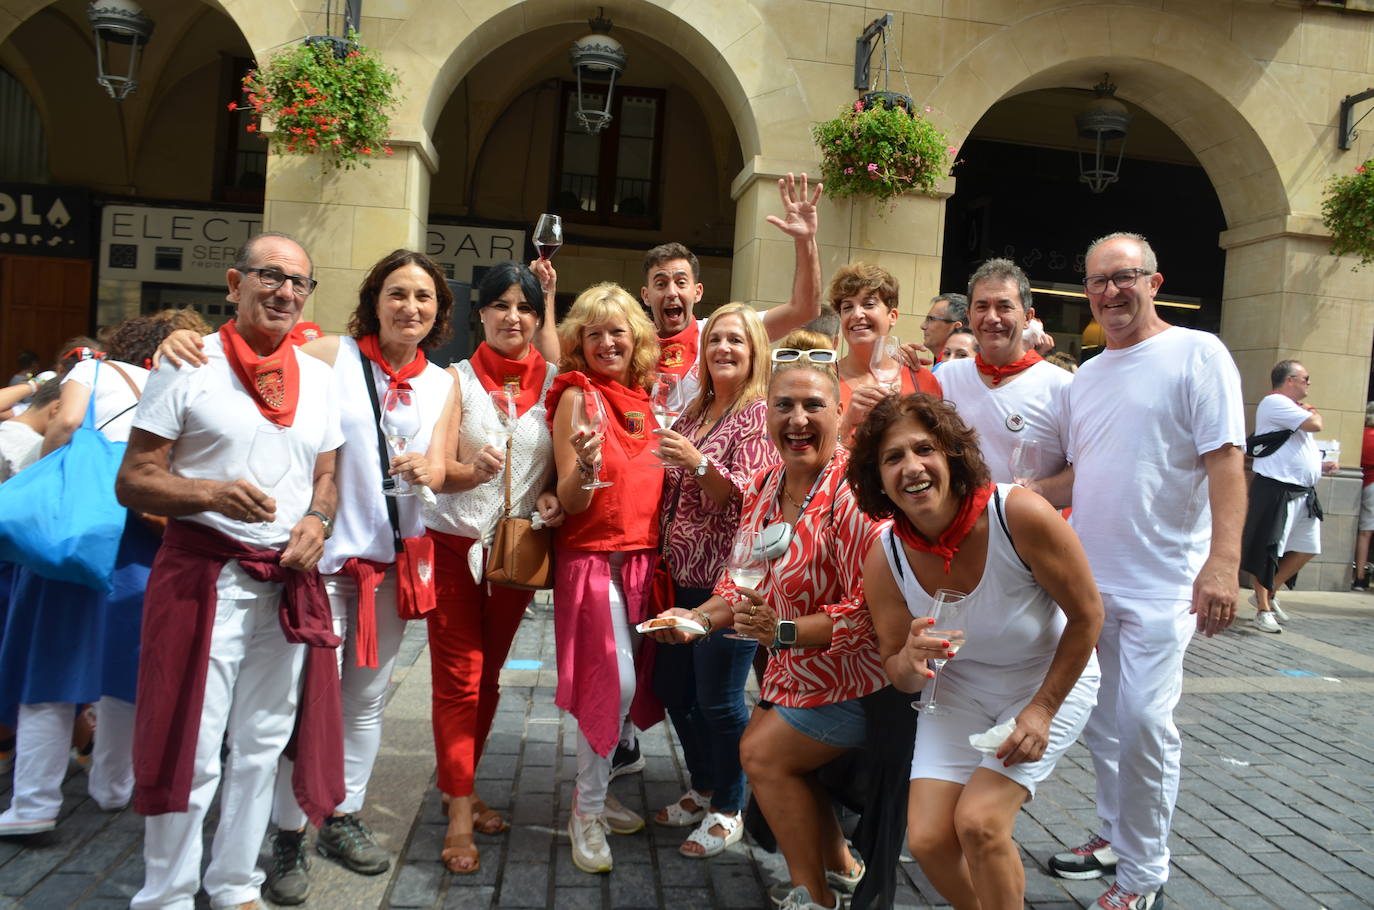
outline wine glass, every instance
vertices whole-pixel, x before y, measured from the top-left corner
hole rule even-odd
[[[575,431],[604,438],[604,432],[606,420],[605,412],[601,397],[594,389],[585,389],[575,396],[573,402],[574,409],[572,426]],[[582,484],[580,489],[591,490],[612,486],[613,482],[599,480],[600,463],[593,467],[591,480]]]
[[[247,470],[255,485],[270,497],[275,498],[274,489],[285,475],[290,465],[290,453],[286,428],[273,424],[256,428],[247,458]],[[255,526],[260,530],[265,531],[272,527],[274,521],[262,521]]]
[[[744,587],[756,590],[766,576],[768,566],[768,562],[763,553],[761,532],[753,529],[742,529],[737,532],[727,563],[727,570],[736,587]],[[725,637],[737,640],[756,641],[753,637],[733,632],[724,633]]]
[[[651,407],[660,427],[666,429],[670,428],[680,415],[678,408],[678,400],[680,377],[674,373],[660,372],[653,374],[653,383],[651,393]],[[656,466],[663,468],[674,467],[660,460]]]
[[[555,214],[544,213],[539,216],[534,231],[533,242],[539,258],[543,260],[551,260],[563,242],[563,233],[561,221],[561,217]]]
[[[415,391],[410,389],[388,389],[383,397],[381,418],[379,424],[394,456],[403,454],[420,429],[421,420]],[[401,475],[383,478],[383,494],[394,496],[413,495],[414,491]]]
[[[882,335],[874,345],[869,365],[870,371],[880,386],[890,393],[900,390],[900,362],[897,358],[899,351],[899,341],[890,335]]]
[[[968,594],[952,589],[938,589],[935,594],[931,615],[935,622],[928,635],[943,638],[949,641],[949,652],[957,653],[965,643],[965,631],[957,627],[962,623],[964,602]],[[949,708],[937,704],[936,697],[941,670],[949,658],[930,659],[936,674],[932,681],[928,700],[911,702],[913,708],[926,714],[941,715],[949,713]]]
[[[493,445],[501,450],[504,456],[509,457],[509,450],[514,431],[516,416],[515,396],[507,388],[487,392],[492,407],[486,415],[483,424],[483,432],[491,440]]]
[[[1010,460],[1011,480],[1015,482],[1034,479],[1039,462],[1039,445],[1037,441],[1032,439],[1023,439],[1016,442],[1013,448]]]

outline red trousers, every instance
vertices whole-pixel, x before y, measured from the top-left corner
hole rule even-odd
[[[534,592],[474,583],[465,557],[474,540],[431,530],[426,533],[435,540],[437,608],[427,616],[432,678],[432,714],[439,790],[452,797],[472,796],[475,775],[499,699],[499,675],[520,622]]]

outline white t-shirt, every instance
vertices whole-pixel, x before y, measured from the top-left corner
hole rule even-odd
[[[170,471],[180,477],[226,481],[243,478],[256,483],[248,465],[258,428],[271,426],[233,371],[225,355],[219,334],[204,336],[204,355],[210,360],[205,366],[162,367],[149,378],[133,426],[173,442],[170,457]],[[299,365],[299,401],[293,424],[285,433],[286,472],[270,491],[277,504],[276,517],[265,529],[256,522],[235,521],[217,512],[201,512],[184,517],[254,546],[277,549],[288,541],[291,528],[305,515],[312,497],[316,456],[338,448],[343,442],[331,368],[325,363],[290,348]]]
[[[962,419],[978,432],[980,449],[995,483],[1012,482],[1010,462],[1014,446],[1023,439],[1038,442],[1038,457],[1031,476],[1041,479],[1063,471],[1067,438],[1066,399],[1074,375],[1044,360],[992,387],[984,385],[973,358],[947,361],[939,376],[944,398],[955,405]]]
[[[0,482],[4,482],[34,462],[38,460],[43,440],[43,436],[24,423],[14,420],[0,421]]]
[[[1255,428],[1256,434],[1289,429],[1294,431],[1281,448],[1271,455],[1254,459],[1252,465],[1254,472],[1280,482],[1306,487],[1314,487],[1320,477],[1321,454],[1311,433],[1298,428],[1312,415],[1286,395],[1274,393],[1265,396],[1257,406]]]
[[[1242,446],[1245,437],[1239,373],[1228,351],[1216,336],[1186,328],[1172,327],[1129,348],[1106,350],[1083,365],[1069,388],[1069,429],[1067,457],[1075,469],[1071,522],[1084,546],[1096,581],[1102,592],[1138,598],[1190,599],[1193,582],[1207,555],[1211,533],[1207,478],[1202,456],[1228,445]]]
[[[121,362],[117,369],[108,362],[86,360],[75,364],[62,379],[62,383],[75,382],[90,388],[94,385],[95,405],[94,425],[112,442],[127,442],[132,426],[138,398],[118,371],[123,371],[140,391],[145,387],[150,373],[145,369]]]

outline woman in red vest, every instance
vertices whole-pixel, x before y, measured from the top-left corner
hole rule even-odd
[[[607,872],[613,867],[606,831],[627,835],[643,828],[644,820],[606,794],[613,756],[626,715],[642,730],[663,717],[646,676],[640,685],[640,641],[632,626],[652,615],[648,595],[659,542],[659,511],[665,471],[657,465],[653,417],[646,386],[660,354],[654,328],[637,301],[621,287],[607,282],[583,291],[558,329],[563,370],[546,397],[554,442],[558,498],[567,514],[556,540],[554,603],[558,672],[556,704],[576,717],[579,726],[576,794],[569,824],[573,862],[585,872]],[[585,426],[580,412],[599,399],[605,416],[599,433]],[[588,489],[589,482],[597,478],[612,485]]]

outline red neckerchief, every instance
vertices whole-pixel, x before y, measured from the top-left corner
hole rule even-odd
[[[483,341],[477,348],[471,359],[471,367],[484,388],[488,392],[505,390],[514,396],[517,416],[522,416],[538,402],[547,370],[547,361],[531,344],[524,358],[517,360],[507,358]]]
[[[300,386],[299,368],[294,347],[284,338],[275,350],[267,355],[259,357],[236,329],[236,320],[231,319],[222,326],[219,333],[227,360],[234,372],[253,398],[256,405],[266,419],[281,427],[292,427],[299,398]]]
[[[648,432],[657,426],[656,421],[651,424],[652,417],[649,394],[641,388],[631,388],[593,372],[585,374],[579,371],[569,371],[556,377],[545,398],[548,424],[552,427],[558,405],[564,391],[570,386],[576,386],[585,390],[591,388],[601,394],[608,419],[608,427],[614,434],[627,454],[632,457],[651,441],[657,440]]]
[[[1032,348],[1021,358],[1011,363],[1001,366],[991,365],[985,361],[980,353],[975,355],[975,360],[978,372],[991,377],[994,386],[998,385],[1003,379],[1021,372],[1038,362],[1042,361],[1043,357]]]
[[[679,376],[685,375],[697,362],[699,346],[699,331],[696,319],[689,314],[689,320],[687,326],[679,332],[666,338],[660,337],[660,357],[658,363],[658,371],[672,373]]]
[[[894,516],[894,531],[902,542],[917,551],[934,553],[943,559],[945,575],[950,572],[952,561],[962,543],[974,526],[978,518],[984,511],[996,485],[989,483],[964,499],[955,518],[935,543],[928,542],[912,524],[905,514],[898,509]]]
[[[302,320],[297,322],[288,336],[289,343],[298,346],[320,338],[323,334],[318,324]]]
[[[388,391],[393,390],[411,391],[413,388],[407,380],[421,374],[427,365],[427,360],[423,351],[418,349],[413,359],[398,371],[393,369],[382,355],[378,335],[374,333],[363,337],[357,340],[359,351],[370,360],[381,368],[389,380]],[[409,404],[409,395],[398,396],[402,404]]]

